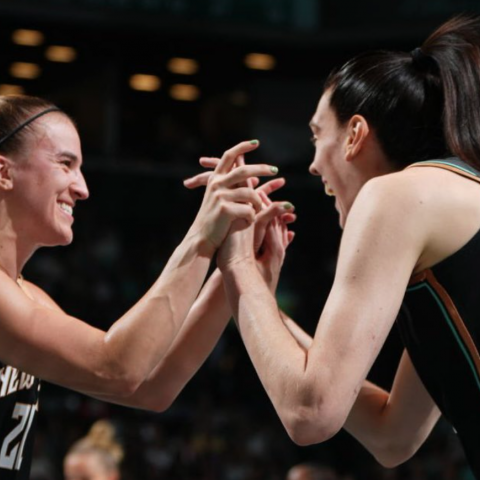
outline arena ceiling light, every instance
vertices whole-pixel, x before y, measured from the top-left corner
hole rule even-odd
[[[45,56],[49,61],[66,63],[73,62],[77,57],[77,53],[75,49],[68,46],[64,46],[52,45],[47,48],[45,52]]]
[[[161,80],[158,76],[154,75],[144,74],[135,74],[130,77],[129,82],[130,87],[134,90],[141,91],[149,92],[153,92],[159,90],[161,86]]]
[[[192,75],[197,73],[199,69],[199,64],[195,59],[176,57],[169,60],[167,64],[167,67],[170,72],[176,74],[188,75]]]
[[[37,30],[23,29],[18,29],[13,31],[11,39],[14,44],[25,46],[39,46],[43,44],[45,39],[43,33]]]
[[[0,84],[0,95],[22,94],[26,93],[25,92],[24,88],[22,86],[10,84]]]
[[[276,61],[275,57],[269,54],[259,53],[250,53],[245,56],[244,62],[247,67],[251,69],[262,70],[266,71],[275,69]]]
[[[174,84],[170,89],[170,95],[173,99],[181,101],[193,101],[197,100],[200,96],[200,92],[199,88],[193,85],[183,84]]]
[[[27,79],[31,80],[39,77],[41,73],[41,69],[39,65],[33,63],[21,62],[15,62],[10,65],[9,72],[12,77],[16,78]]]

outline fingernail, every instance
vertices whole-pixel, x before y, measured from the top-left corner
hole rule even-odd
[[[294,208],[293,204],[289,202],[287,202],[283,204],[283,208],[286,210],[290,210]]]
[[[272,173],[277,174],[279,170],[278,167],[274,166],[271,166],[270,169]]]
[[[259,143],[260,142],[256,139],[252,140],[250,142],[251,145],[258,145]]]

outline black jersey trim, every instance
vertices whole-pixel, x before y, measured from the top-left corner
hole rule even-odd
[[[444,317],[455,339],[467,361],[473,373],[477,386],[480,391],[480,356],[475,344],[470,334],[453,301],[448,293],[438,281],[431,270],[428,269],[414,276],[407,291],[415,291],[425,287],[433,297]]]

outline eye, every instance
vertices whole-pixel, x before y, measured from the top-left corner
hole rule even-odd
[[[66,166],[68,168],[70,168],[72,166],[73,162],[73,160],[69,159],[62,159],[60,162],[60,164]]]

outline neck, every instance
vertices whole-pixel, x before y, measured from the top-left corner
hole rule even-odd
[[[19,277],[25,264],[37,248],[27,240],[22,240],[22,236],[17,233],[11,220],[7,215],[0,214],[0,269],[4,271],[9,277],[15,280]]]
[[[345,180],[347,181],[351,187],[350,189],[351,195],[347,200],[347,215],[356,197],[363,186],[370,180],[377,177],[392,173],[396,170],[392,162],[388,161],[386,157],[380,149],[377,150],[368,152],[363,158],[359,159],[353,164],[350,177]]]

